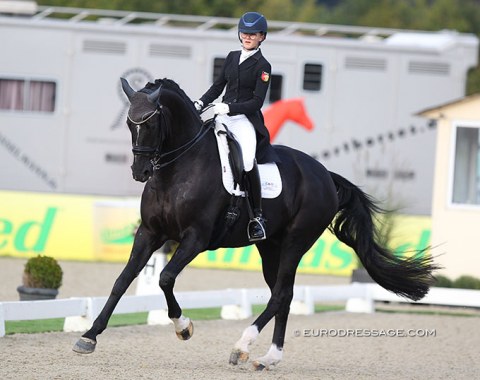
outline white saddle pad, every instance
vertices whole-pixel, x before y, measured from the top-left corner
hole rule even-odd
[[[245,194],[238,187],[234,188],[234,183],[232,171],[229,163],[228,156],[229,150],[227,140],[225,133],[217,133],[220,131],[225,131],[224,126],[216,122],[215,132],[222,170],[222,175],[223,185],[228,193],[238,196],[244,196]],[[282,182],[278,168],[276,163],[258,164],[262,190],[262,198],[267,198],[271,199],[279,196],[282,190]]]

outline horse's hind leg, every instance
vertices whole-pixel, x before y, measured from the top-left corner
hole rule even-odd
[[[297,267],[302,257],[315,241],[317,236],[313,231],[309,236],[305,236],[305,229],[299,229],[295,232],[289,232],[286,236],[281,245],[281,249],[276,283],[272,291],[272,295],[265,310],[257,319],[254,323],[260,332],[270,320],[275,316],[275,324],[273,337],[271,346],[267,354],[253,361],[254,368],[258,370],[266,369],[279,363],[283,357],[283,349],[287,323],[290,308],[290,304],[293,298],[294,283]]]
[[[162,244],[153,245],[153,237],[149,236],[141,225],[137,232],[131,254],[127,264],[115,282],[110,295],[105,305],[91,327],[73,347],[73,351],[84,354],[91,353],[95,350],[96,342],[96,337],[104,331],[113,312],[117,304],[134,279],[136,278],[151,256],[154,250],[158,248]]]
[[[258,249],[262,260],[262,267],[264,279],[272,292],[277,280],[277,276],[279,260],[280,247],[272,242],[271,239],[257,244]],[[235,365],[239,363],[245,363],[249,357],[249,347],[256,339],[259,333],[258,325],[257,327],[254,323],[244,330],[244,331],[240,339],[235,344],[230,356],[229,363]]]
[[[253,366],[258,370],[266,369],[279,363],[283,357],[283,348],[287,322],[290,308],[290,304],[293,298],[293,294],[295,275],[297,267],[303,254],[303,253],[291,257],[283,258],[279,268],[277,281],[272,292],[272,296],[265,310],[257,319],[254,323],[261,331],[266,324],[275,316],[275,324],[272,343],[266,355],[262,357],[258,358],[253,361]]]

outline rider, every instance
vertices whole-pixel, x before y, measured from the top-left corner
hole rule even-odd
[[[209,104],[219,96],[227,86],[221,103],[216,103],[212,109],[217,116],[216,121],[225,124],[234,135],[241,146],[245,173],[250,185],[250,193],[254,217],[250,221],[248,227],[248,235],[251,242],[266,239],[265,220],[262,213],[261,196],[261,184],[258,171],[257,162],[262,163],[271,162],[279,160],[270,143],[269,133],[265,126],[261,108],[264,102],[270,81],[271,65],[264,57],[259,47],[266,37],[267,33],[267,20],[262,14],[255,12],[247,12],[240,19],[238,25],[238,37],[241,43],[242,49],[230,52],[226,58],[220,74],[211,86],[200,99],[194,102],[196,108],[200,112],[205,105]]]

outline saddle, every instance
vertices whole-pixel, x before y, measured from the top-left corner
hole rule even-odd
[[[233,135],[224,124],[216,123],[214,130],[217,141],[217,145],[221,163],[223,184],[226,191],[233,195],[244,197],[245,195],[243,184],[243,159],[240,145]],[[282,190],[282,182],[278,168],[276,163],[258,164],[262,190],[262,198],[271,199],[278,197]]]

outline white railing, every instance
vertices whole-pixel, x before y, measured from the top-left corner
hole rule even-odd
[[[5,335],[5,321],[14,321],[56,318],[65,318],[65,331],[85,331],[100,312],[108,297],[87,297],[55,300],[0,302],[0,337]],[[291,314],[313,314],[315,304],[327,301],[346,301],[346,310],[352,312],[374,312],[374,301],[411,302],[387,291],[375,284],[366,284],[355,283],[348,285],[318,286],[299,286],[295,287],[291,310]],[[266,304],[270,296],[270,291],[264,287],[254,289],[233,289],[202,291],[180,292],[176,293],[176,297],[180,305],[185,309],[222,307],[222,318],[229,319],[249,318],[252,314],[252,305]],[[480,308],[480,290],[473,290],[438,288],[432,288],[427,296],[418,303],[450,306]],[[145,312],[155,313],[166,309],[166,303],[163,295],[138,295],[136,296],[124,296],[117,305],[114,314]]]
[[[140,26],[145,24],[158,27],[172,27],[193,28],[199,31],[207,30],[228,31],[237,30],[238,18],[191,15],[181,15],[160,13],[94,9],[69,7],[45,6],[38,6],[32,2],[20,2],[30,4],[19,7],[18,1],[8,1],[0,7],[0,18],[4,12],[8,18],[16,14],[30,15],[33,20],[38,21],[53,19],[70,23],[93,22],[109,22],[115,25],[131,25]],[[337,35],[349,36],[349,38],[360,38],[364,36],[378,36],[387,37],[399,32],[406,33],[429,33],[426,31],[360,26],[340,25],[270,20],[269,25],[270,34],[276,33],[285,35],[292,34],[304,34],[312,36]]]

